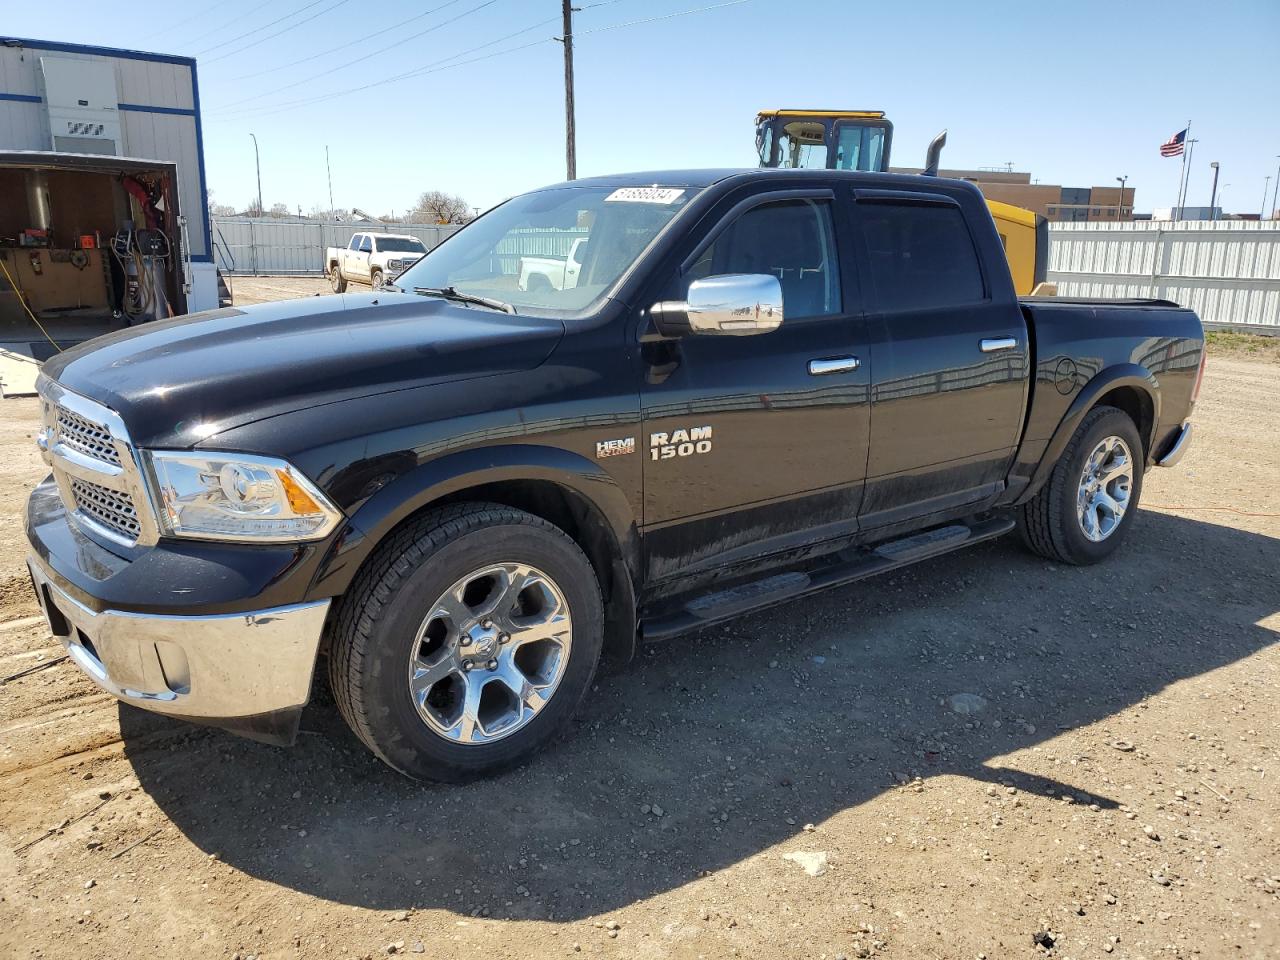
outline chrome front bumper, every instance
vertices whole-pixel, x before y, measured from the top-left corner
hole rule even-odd
[[[72,660],[106,692],[139,708],[222,728],[265,742],[292,743],[302,710],[307,702],[329,600],[238,614],[174,617],[108,610],[96,612],[79,603],[50,580],[35,557],[27,560],[36,593],[52,634],[62,642]]]
[[[1157,462],[1158,467],[1173,467],[1181,460],[1189,446],[1192,436],[1192,422],[1186,421],[1181,427],[1167,451]]]

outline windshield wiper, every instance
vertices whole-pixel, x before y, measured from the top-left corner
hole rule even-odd
[[[451,301],[476,304],[513,315],[517,312],[513,305],[497,299],[478,296],[458,291],[455,286],[439,287],[413,287],[415,294],[437,296]]]

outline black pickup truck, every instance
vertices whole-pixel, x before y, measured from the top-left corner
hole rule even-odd
[[[382,291],[223,309],[111,334],[48,361],[40,385],[45,423],[38,439],[53,472],[28,501],[29,569],[52,631],[98,685],[130,704],[276,742],[291,742],[321,662],[343,716],[374,753],[409,776],[455,781],[500,769],[537,751],[576,709],[603,655],[626,660],[638,640],[660,639],[1002,535],[1017,527],[1029,548],[1062,564],[1095,563],[1115,550],[1133,519],[1147,467],[1174,464],[1187,448],[1203,366],[1203,330],[1194,313],[1163,301],[1017,300],[992,219],[974,186],[935,178],[802,170],[663,172],[575,181],[509,199],[447,240]],[[519,289],[520,257],[567,257],[573,248],[580,270],[558,288]]]

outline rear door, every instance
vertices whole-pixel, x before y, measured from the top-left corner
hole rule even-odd
[[[662,299],[684,299],[693,279],[736,273],[772,274],[781,280],[785,318],[778,330],[754,336],[692,336],[643,344],[644,380],[642,387],[645,551],[650,581],[731,569],[737,564],[779,555],[808,543],[854,533],[866,461],[868,370],[857,358],[862,335],[861,304],[853,277],[840,267],[833,192],[821,189],[731,195],[711,214],[709,229],[696,233]]]
[[[870,351],[872,382],[869,464],[862,514],[864,530],[919,518],[992,499],[1001,491],[1021,432],[1028,377],[1027,329],[1006,275],[988,276],[982,265],[1001,255],[994,231],[976,236],[957,197],[944,193],[858,189],[851,207],[869,279],[869,300],[875,315]]]

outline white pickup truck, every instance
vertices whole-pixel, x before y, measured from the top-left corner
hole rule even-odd
[[[381,233],[355,233],[344,248],[327,247],[325,263],[332,289],[336,293],[344,292],[349,282],[367,283],[377,291],[426,254],[427,249],[421,240],[413,236]]]
[[[573,241],[566,258],[546,257],[521,257],[519,261],[518,288],[523,291],[565,290],[575,288],[580,278],[583,248],[587,241],[585,236]]]

